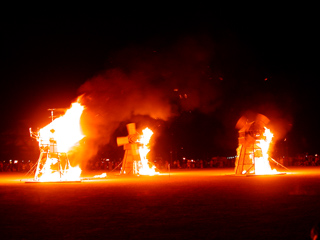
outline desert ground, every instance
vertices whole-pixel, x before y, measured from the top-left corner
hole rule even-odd
[[[116,172],[108,173],[107,178],[99,179],[93,179],[92,177],[103,172],[84,172],[81,176],[85,179],[78,183],[25,183],[33,177],[14,172],[6,173],[0,173],[0,214],[1,218],[0,239],[310,239],[309,234],[311,228],[315,222],[320,220],[320,167],[304,167],[302,168],[292,168],[283,175],[246,177],[234,176],[232,168],[220,169],[204,169],[176,170],[157,176],[119,176]]]

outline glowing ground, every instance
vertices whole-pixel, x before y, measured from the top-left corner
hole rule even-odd
[[[85,180],[80,183],[48,183],[30,184],[24,183],[25,176],[18,173],[0,173],[0,223],[1,239],[309,239],[309,233],[314,222],[320,220],[320,168],[316,167],[292,168],[292,174],[274,176],[240,177],[232,176],[233,169],[213,170],[178,170],[162,176],[146,177],[128,177],[110,176],[106,179],[94,180]],[[83,173],[83,177],[91,177],[101,172]]]

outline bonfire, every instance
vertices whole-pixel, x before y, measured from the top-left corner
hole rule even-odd
[[[39,144],[40,154],[37,164],[34,179],[37,182],[48,182],[71,181],[80,181],[81,168],[78,166],[71,166],[68,156],[68,152],[84,137],[81,130],[80,123],[80,118],[84,109],[84,108],[80,103],[74,102],[64,115],[55,119],[52,117],[52,122],[34,133],[30,128],[30,135],[37,140]],[[50,109],[52,116],[55,109]]]
[[[148,161],[147,156],[150,150],[149,146],[149,142],[153,134],[152,129],[146,128],[142,131],[142,135],[136,131],[135,123],[127,124],[128,136],[124,137],[118,137],[117,142],[118,146],[123,145],[125,152],[120,173],[121,174],[146,175],[153,175],[160,174],[156,170],[154,165],[153,165]]]
[[[275,162],[285,168],[269,156],[270,148],[271,143],[273,138],[273,134],[270,129],[265,126],[269,123],[269,119],[263,115],[258,114],[254,121],[248,121],[248,119],[244,117],[240,118],[236,126],[239,130],[239,145],[237,149],[237,156],[235,170],[235,175],[262,175],[279,174],[276,169],[271,169],[270,161]]]

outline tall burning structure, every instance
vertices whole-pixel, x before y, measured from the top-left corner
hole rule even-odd
[[[84,108],[80,103],[77,102],[72,104],[71,108],[66,111],[64,115],[58,118],[54,119],[53,112],[56,109],[49,109],[51,113],[52,122],[35,133],[30,129],[30,136],[36,139],[39,144],[40,155],[36,167],[34,181],[39,182],[77,181],[80,181],[81,168],[77,166],[72,168],[68,157],[68,153],[72,147],[84,137],[81,131],[80,124],[80,118]]]
[[[154,175],[159,173],[155,171],[155,166],[150,166],[149,162],[147,158],[147,155],[149,151],[148,145],[151,137],[153,133],[148,127],[141,131],[144,133],[141,135],[136,131],[136,127],[135,123],[128,123],[127,126],[128,136],[122,137],[117,138],[117,146],[123,146],[125,151],[124,157],[122,162],[122,166],[120,174],[141,175]]]
[[[237,123],[236,128],[239,129],[239,137],[238,139],[239,145],[237,149],[237,157],[235,167],[235,175],[245,175],[252,174],[256,175],[269,174],[274,174],[278,172],[274,169],[272,171],[270,164],[269,159],[271,159],[268,154],[271,141],[272,141],[273,135],[270,130],[265,126],[269,123],[269,119],[265,116],[261,114],[257,114],[254,121],[249,121],[245,116],[241,117]]]

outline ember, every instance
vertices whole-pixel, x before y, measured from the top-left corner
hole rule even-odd
[[[74,145],[80,141],[84,136],[81,131],[80,122],[80,118],[84,109],[84,107],[79,103],[77,102],[72,104],[71,108],[67,110],[63,116],[55,119],[52,118],[52,122],[37,132],[33,132],[30,128],[30,136],[36,139],[39,143],[40,153],[34,178],[35,181],[40,182],[71,181],[80,181],[81,168],[77,166],[72,167],[68,158],[68,153]]]

